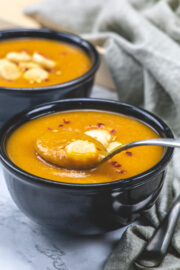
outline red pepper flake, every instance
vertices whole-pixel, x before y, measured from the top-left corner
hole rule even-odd
[[[113,167],[117,168],[121,167],[121,163],[120,165],[117,161],[112,161],[111,164]]]
[[[97,127],[99,128],[104,127],[104,123],[97,123]]]
[[[65,125],[61,124],[60,123],[59,127],[63,127]]]
[[[51,81],[47,78],[43,80],[47,82],[49,81]]]
[[[124,152],[129,156],[132,156],[133,155],[132,152],[128,151]]]
[[[122,169],[121,170],[117,170],[118,173],[123,174],[127,172],[126,170]]]
[[[112,134],[116,133],[117,130],[115,129],[113,129],[109,132]]]
[[[48,126],[48,130],[53,130],[53,128],[49,127]]]
[[[69,120],[63,119],[64,124],[69,124],[71,122]]]
[[[63,51],[65,52],[60,52],[60,55],[64,55],[63,56],[67,55],[67,52]]]

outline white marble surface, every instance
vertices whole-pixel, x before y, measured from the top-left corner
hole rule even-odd
[[[6,187],[4,179],[0,170],[0,252],[0,269],[7,270],[88,270],[98,270],[103,269],[104,262],[111,251],[113,246],[119,239],[123,231],[122,229],[99,236],[88,237],[72,236],[64,235],[60,233],[48,230],[41,227],[30,221],[15,205],[10,196]]]
[[[104,263],[116,242],[120,239],[123,231],[121,229],[104,235],[91,237],[69,236],[42,228],[29,220],[15,205],[10,196],[6,187],[4,179],[0,170],[0,270],[79,270],[102,270]],[[116,93],[107,91],[107,90],[100,88],[95,88],[92,96],[104,98],[116,99]]]

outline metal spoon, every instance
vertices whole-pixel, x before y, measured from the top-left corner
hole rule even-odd
[[[179,195],[172,205],[171,208],[166,216],[151,238],[145,246],[137,258],[135,259],[134,264],[138,269],[145,269],[157,267],[161,264],[166,254],[173,235],[176,224],[180,214],[180,195]]]
[[[83,170],[86,169],[90,169],[95,168],[106,161],[110,159],[115,155],[125,150],[135,147],[140,146],[151,145],[155,145],[173,147],[180,147],[180,139],[175,139],[161,138],[151,139],[136,141],[126,144],[118,146],[109,153],[108,153],[104,147],[100,142],[93,138],[87,135],[79,133],[80,132],[64,131],[63,131],[55,133],[51,132],[50,134],[45,133],[42,137],[37,139],[35,148],[40,157],[53,164],[66,168]],[[61,140],[63,139],[64,141],[64,138],[72,138],[78,140],[87,140],[91,142],[91,141],[100,148],[99,153],[101,153],[102,158],[97,161],[84,163],[76,164],[76,166],[72,165],[75,163],[72,163],[72,159],[70,159],[70,162],[64,155],[64,163],[62,163],[63,158],[59,159],[58,157],[58,162],[53,158],[55,157],[56,159],[56,155],[52,154],[54,153],[54,147],[57,146],[61,145]],[[41,150],[46,148],[45,154],[41,153],[42,151]],[[53,141],[53,149],[51,146]],[[41,147],[41,144],[43,144],[43,147]],[[46,154],[49,153],[49,156]],[[48,135],[47,139],[46,135]],[[50,141],[50,145],[49,147],[49,143]],[[40,143],[40,147],[38,146]]]
[[[174,139],[162,138],[159,138],[155,139],[151,139],[136,141],[123,145],[121,145],[117,147],[109,153],[99,161],[95,164],[94,163],[92,167],[96,167],[108,160],[112,158],[115,155],[125,150],[135,147],[139,146],[152,145],[166,146],[171,147],[180,147],[180,139]],[[90,165],[86,167],[90,168],[92,166]]]

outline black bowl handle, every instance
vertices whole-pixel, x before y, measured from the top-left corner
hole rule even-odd
[[[135,204],[125,204],[121,203],[118,199],[118,195],[117,193],[117,198],[114,197],[113,200],[113,208],[115,212],[123,216],[125,215],[126,216],[133,214],[138,213],[141,211],[146,210],[152,206],[158,197],[158,195],[162,189],[163,181],[161,181],[161,182],[157,189],[151,194],[143,200]]]
[[[180,214],[180,194],[174,202],[169,212],[164,219],[153,235],[152,237],[145,246],[140,254],[136,259],[134,263],[135,266],[139,269],[145,269],[149,268],[158,267],[161,263],[163,259],[167,252],[167,250],[171,241],[175,227],[177,223],[178,218]]]

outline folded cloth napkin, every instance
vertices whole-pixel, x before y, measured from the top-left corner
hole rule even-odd
[[[44,26],[56,29],[67,28],[71,31],[81,34],[85,38],[105,49],[105,58],[115,84],[117,89],[119,100],[143,107],[163,118],[174,131],[176,136],[180,136],[180,46],[180,0],[93,0],[89,1],[73,0],[66,1],[62,0],[47,0],[29,7],[25,11],[26,14],[36,19]],[[167,212],[172,200],[180,191],[180,169],[179,165],[180,151],[176,149],[173,161],[169,166],[163,189],[160,195],[159,199],[151,210],[143,213],[143,216],[149,226],[136,225],[132,225],[127,229],[105,264],[105,270],[133,270],[132,262]],[[172,247],[161,266],[155,269],[172,270],[180,270],[180,234],[180,223],[179,221],[172,242]]]

